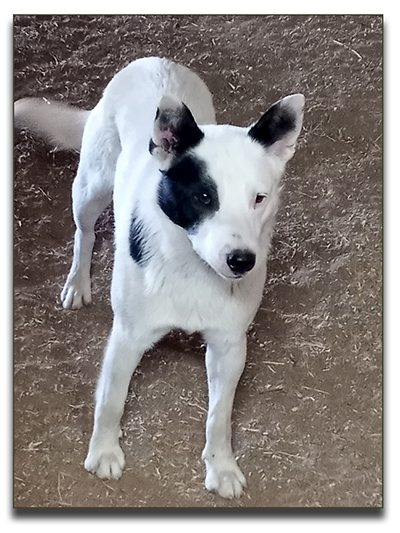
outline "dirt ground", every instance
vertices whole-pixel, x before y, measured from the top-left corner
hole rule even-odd
[[[55,153],[24,130],[15,134],[14,217],[14,364],[14,507],[382,507],[382,17],[372,16],[20,16],[14,18],[15,99],[33,95],[62,100],[91,109],[114,73],[138,56],[163,55],[191,67],[203,77],[214,95],[218,121],[246,125],[256,120],[270,104],[289,93],[302,92],[306,97],[305,122],[299,148],[284,177],[282,200],[270,257],[264,299],[249,334],[248,362],[237,391],[233,419],[233,445],[249,485],[241,499],[227,501],[205,490],[201,457],[207,404],[202,338],[174,332],[158,344],[142,361],[133,378],[123,420],[123,446],[128,464],[120,481],[101,481],[82,468],[92,427],[93,393],[112,317],[109,295],[113,248],[113,228],[111,207],[100,219],[93,263],[93,304],[77,312],[61,310],[59,294],[70,265],[73,234],[70,192],[79,157],[73,153]]]

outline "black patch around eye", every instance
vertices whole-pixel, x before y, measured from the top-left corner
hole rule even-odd
[[[134,211],[132,218],[130,227],[129,238],[130,254],[133,260],[139,264],[139,266],[143,266],[147,263],[150,258],[147,249],[148,233],[142,220],[138,216]]]
[[[205,164],[193,156],[186,156],[179,160],[167,171],[161,173],[162,175],[158,189],[158,201],[159,205],[163,211],[173,223],[183,228],[189,232],[194,232],[200,223],[205,219],[213,215],[219,208],[219,203],[217,187],[215,183],[207,174],[207,169]]]

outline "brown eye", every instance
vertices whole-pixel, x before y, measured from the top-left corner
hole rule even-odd
[[[267,196],[267,194],[265,193],[260,193],[256,195],[255,200],[255,206],[259,204],[260,204],[266,200]]]
[[[211,198],[209,194],[205,192],[201,192],[200,194],[195,195],[196,200],[201,203],[207,205],[209,205],[211,202]]]

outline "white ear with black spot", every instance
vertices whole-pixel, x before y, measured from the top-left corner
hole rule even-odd
[[[155,118],[153,133],[149,148],[152,155],[162,162],[168,163],[174,154],[180,154],[199,143],[204,135],[198,126],[192,114],[189,109],[182,101],[171,95],[164,95],[161,100]]]
[[[296,143],[301,130],[303,120],[304,96],[301,94],[296,94],[285,97],[276,103],[261,117],[259,121],[250,128],[248,132],[251,138],[260,143],[272,153],[276,155],[285,163],[292,157],[295,151]]]

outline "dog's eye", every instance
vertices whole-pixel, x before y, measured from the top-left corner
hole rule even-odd
[[[267,199],[268,195],[265,193],[258,193],[255,198],[254,206],[256,207],[258,205],[262,203]]]
[[[196,195],[195,196],[196,200],[203,204],[208,205],[211,203],[211,197],[208,193],[204,192],[202,192]]]

